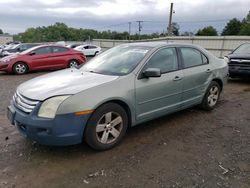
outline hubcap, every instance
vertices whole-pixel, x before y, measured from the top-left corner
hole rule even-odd
[[[70,64],[70,68],[73,68],[78,66],[78,63],[75,61],[71,61]]]
[[[212,86],[209,92],[208,99],[208,103],[210,107],[214,107],[212,106],[216,105],[217,102],[219,97],[219,88],[217,86],[213,86],[213,88]]]
[[[25,65],[21,64],[17,64],[15,67],[16,72],[20,74],[21,74],[25,73],[26,69]]]
[[[114,112],[108,112],[101,117],[97,124],[96,129],[97,140],[103,144],[109,144],[115,141],[119,136],[122,130],[123,126],[123,122],[122,118],[118,113]]]

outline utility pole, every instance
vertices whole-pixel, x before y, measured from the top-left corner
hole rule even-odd
[[[173,7],[173,3],[171,3],[170,10],[169,20],[169,24],[167,30],[168,28],[168,35],[171,36],[172,34],[172,21]]]
[[[131,22],[128,22],[129,26],[129,39],[130,41],[131,31]]]
[[[142,27],[141,23],[144,21],[137,21],[138,23],[138,29],[139,39],[140,41],[140,38]]]

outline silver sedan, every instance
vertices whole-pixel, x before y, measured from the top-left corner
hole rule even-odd
[[[92,148],[99,150],[109,149],[118,144],[126,133],[127,128],[198,104],[205,110],[211,110],[215,108],[228,76],[228,65],[223,59],[219,59],[204,49],[198,46],[181,44],[168,44],[164,42],[153,42],[151,43],[138,43],[124,44],[113,48],[97,56],[81,67],[64,70],[52,73],[27,81],[19,86],[8,108],[8,118],[25,136],[42,144],[49,145],[69,145],[81,143],[84,139]]]

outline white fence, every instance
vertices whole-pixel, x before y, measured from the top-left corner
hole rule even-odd
[[[232,51],[234,49],[241,44],[246,42],[250,42],[250,36],[226,36],[206,37],[200,37],[196,36],[192,37],[183,37],[179,36],[181,37],[167,37],[154,39],[146,40],[135,41],[121,40],[115,40],[99,39],[95,39],[93,40],[93,44],[97,45],[105,49],[107,49],[118,45],[121,44],[132,42],[137,42],[158,41],[175,42],[180,43],[186,43],[199,45],[203,47],[211,52],[218,57],[222,57],[226,55]]]

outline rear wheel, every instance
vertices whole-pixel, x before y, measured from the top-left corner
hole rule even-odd
[[[78,66],[79,64],[77,60],[70,60],[69,63],[69,68],[73,68]]]
[[[201,105],[202,108],[206,110],[210,110],[214,109],[214,108],[216,105],[219,99],[221,91],[221,87],[216,81],[212,81],[207,90]]]
[[[107,103],[102,106],[96,110],[88,122],[87,127],[86,126],[84,137],[88,145],[94,149],[99,150],[106,150],[111,148],[118,144],[121,140],[125,134],[128,126],[128,118],[125,110],[119,105],[115,103]]]
[[[28,72],[28,67],[25,63],[21,62],[18,62],[14,64],[13,67],[13,72],[16,74],[20,74],[18,75],[24,74]]]

